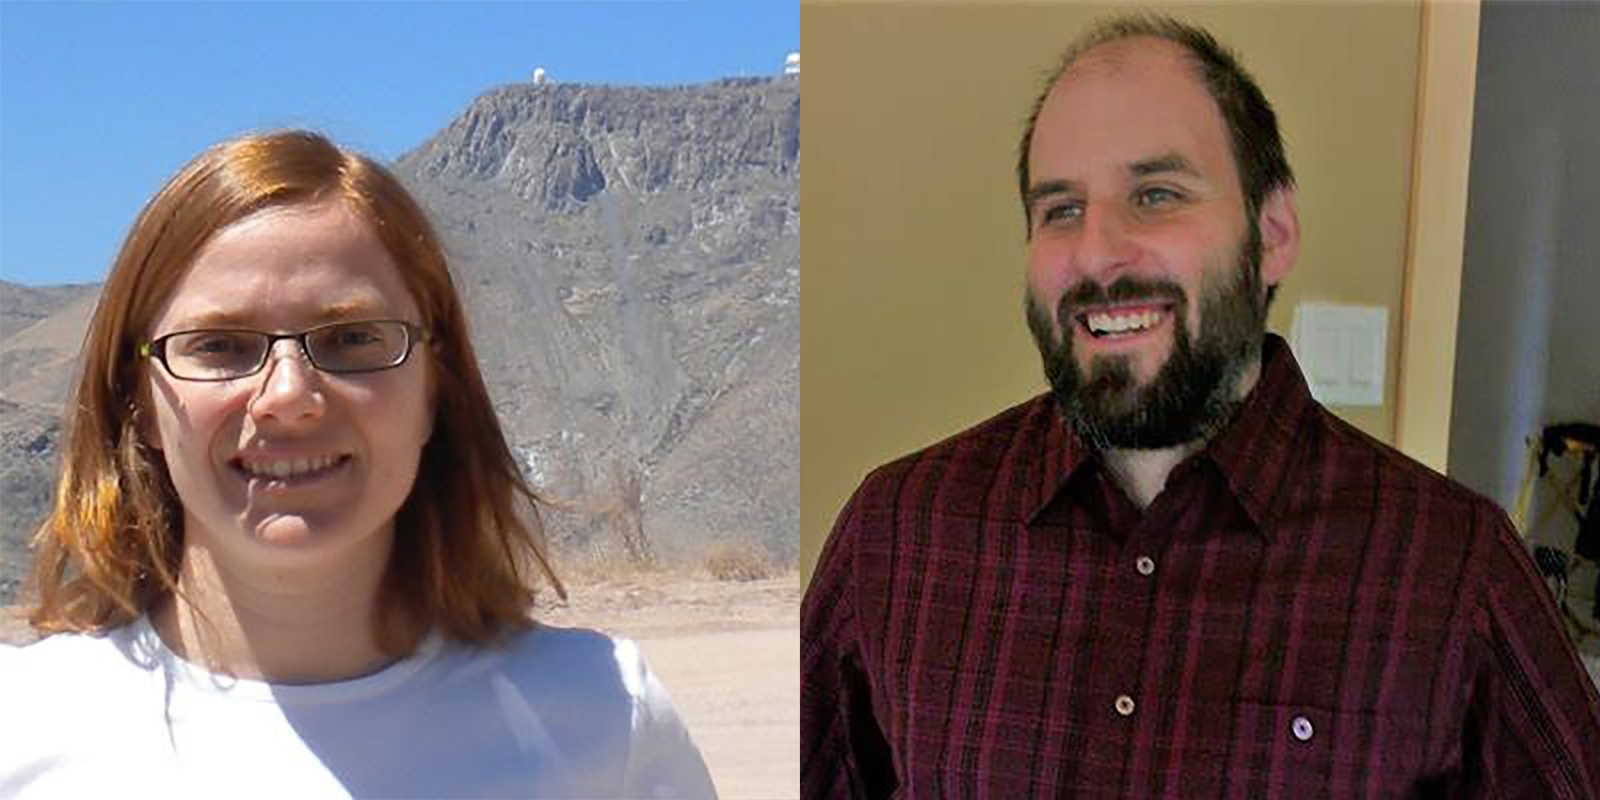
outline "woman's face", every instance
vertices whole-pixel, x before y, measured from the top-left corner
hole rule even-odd
[[[204,545],[220,560],[275,569],[337,564],[344,556],[385,554],[393,537],[393,519],[415,482],[421,450],[431,432],[430,348],[418,344],[400,367],[374,372],[335,375],[313,368],[296,340],[275,341],[265,365],[253,375],[217,382],[181,381],[153,358],[146,368],[153,414],[146,414],[143,433],[162,453],[183,508],[186,546]],[[197,329],[245,329],[273,333],[295,333],[330,322],[393,319],[421,325],[420,312],[389,255],[364,221],[337,202],[265,209],[219,231],[201,251],[153,322],[150,339]]]

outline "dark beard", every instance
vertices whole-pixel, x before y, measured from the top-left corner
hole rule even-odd
[[[1209,438],[1227,424],[1239,402],[1235,397],[1239,378],[1258,361],[1265,328],[1266,304],[1261,284],[1259,231],[1253,223],[1235,257],[1236,266],[1224,283],[1203,282],[1199,339],[1190,340],[1186,293],[1177,283],[1122,277],[1106,288],[1085,279],[1064,292],[1056,310],[1062,338],[1057,343],[1050,318],[1028,291],[1025,304],[1028,324],[1041,355],[1046,377],[1070,427],[1081,440],[1098,449],[1162,449]],[[1077,313],[1084,305],[1159,299],[1174,302],[1172,352],[1147,386],[1137,386],[1129,356],[1102,357],[1094,361],[1087,376],[1079,369],[1072,350]]]

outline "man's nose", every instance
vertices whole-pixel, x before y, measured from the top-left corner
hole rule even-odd
[[[298,341],[289,338],[275,342],[262,369],[262,384],[250,407],[251,414],[259,418],[270,418],[285,422],[318,418],[324,410],[318,371],[308,360]]]
[[[1138,248],[1130,227],[1131,222],[1122,211],[1108,204],[1093,204],[1086,212],[1077,247],[1074,253],[1076,271],[1085,275],[1093,276],[1111,273],[1134,263],[1137,257]]]

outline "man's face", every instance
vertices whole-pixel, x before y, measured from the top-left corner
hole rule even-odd
[[[1047,379],[1079,436],[1101,448],[1160,449],[1207,438],[1232,415],[1241,379],[1258,358],[1265,319],[1259,268],[1259,242],[1254,230],[1236,252],[1233,271],[1205,275],[1200,292],[1200,332],[1198,338],[1189,337],[1188,296],[1178,284],[1168,281],[1147,282],[1124,276],[1106,288],[1084,280],[1065,294],[1053,313],[1040,305],[1030,291],[1026,302],[1027,322],[1040,350]],[[1175,308],[1172,349],[1155,376],[1142,384],[1133,373],[1133,360],[1126,356],[1100,356],[1088,370],[1080,369],[1072,339],[1060,340],[1053,331],[1054,320],[1081,316],[1083,309],[1169,300]]]
[[[1257,364],[1264,323],[1260,233],[1247,216],[1225,122],[1178,47],[1162,40],[1132,39],[1105,45],[1084,55],[1052,90],[1040,111],[1030,151],[1028,317],[1050,381],[1078,432],[1103,447],[1160,448],[1204,438],[1226,419],[1245,373]]]

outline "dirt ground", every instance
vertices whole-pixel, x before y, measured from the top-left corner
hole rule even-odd
[[[539,611],[539,617],[553,624],[591,627],[638,641],[652,669],[661,677],[708,763],[720,796],[726,800],[781,800],[799,797],[799,576],[784,577],[750,582],[724,582],[707,579],[647,577],[625,582],[571,587],[569,606]]]
[[[651,667],[662,679],[707,761],[720,796],[726,800],[784,800],[798,797],[799,771],[798,731],[799,711],[798,575],[743,582],[677,575],[646,575],[605,582],[585,582],[570,587],[567,605],[549,604],[535,614],[553,625],[589,627],[638,641]],[[26,628],[8,614],[0,613],[0,642],[26,640]]]

